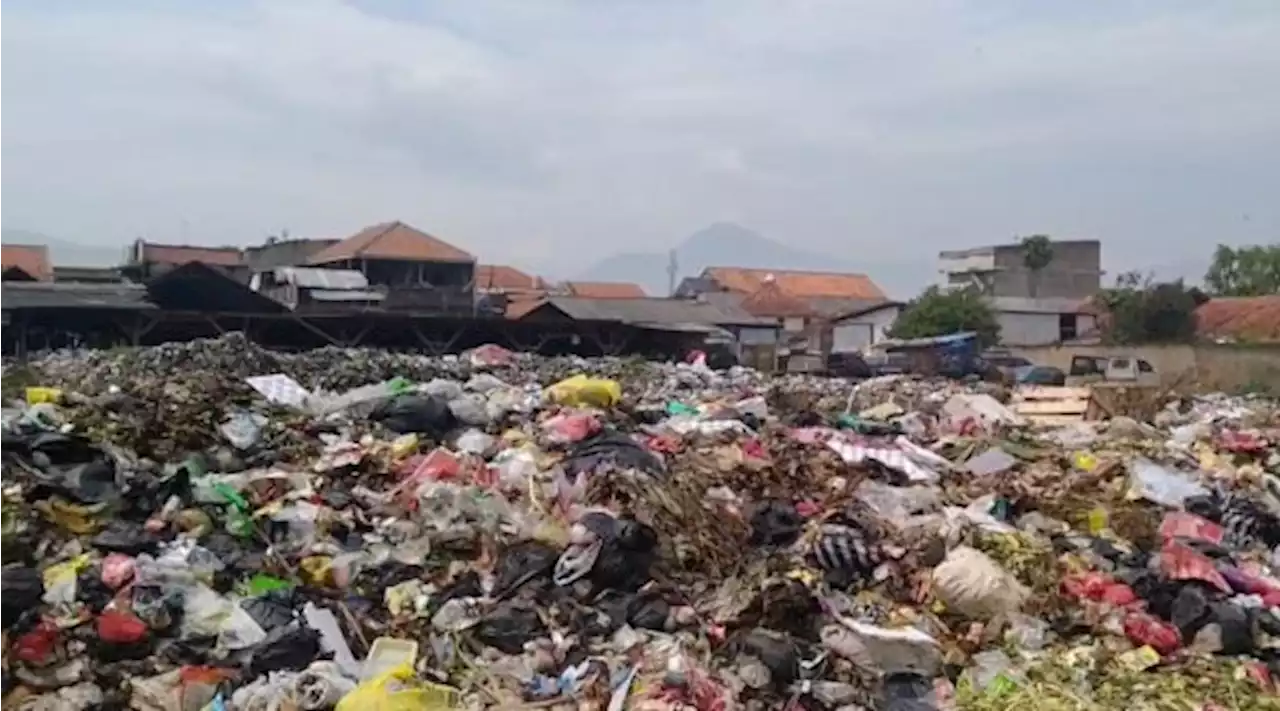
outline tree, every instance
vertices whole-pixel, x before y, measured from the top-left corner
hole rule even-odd
[[[1212,295],[1228,297],[1256,296],[1280,294],[1280,244],[1246,246],[1235,249],[1220,243],[1214,253],[1212,262],[1204,278],[1205,283]]]
[[[1198,289],[1188,287],[1180,280],[1174,282],[1156,283],[1151,275],[1144,276],[1138,272],[1129,272],[1117,276],[1116,287],[1102,291],[1098,300],[1106,307],[1108,321],[1107,336],[1109,341],[1119,344],[1186,342],[1194,339],[1196,333],[1195,310],[1206,298]]]
[[[1028,283],[1030,295],[1033,299],[1038,296],[1040,277],[1043,270],[1053,261],[1054,253],[1050,236],[1038,234],[1022,238],[1021,243],[1023,263],[1029,272],[1029,279]]]
[[[945,335],[966,331],[975,331],[983,345],[991,345],[997,342],[1000,329],[993,310],[977,290],[971,289],[944,291],[933,285],[904,307],[889,335],[896,338],[919,338]]]

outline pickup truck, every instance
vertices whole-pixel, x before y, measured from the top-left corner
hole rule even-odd
[[[1092,356],[1079,355],[1073,356],[1068,374],[1072,384],[1098,383],[1132,385],[1148,387],[1158,386],[1160,382],[1159,375],[1149,361],[1131,356]]]

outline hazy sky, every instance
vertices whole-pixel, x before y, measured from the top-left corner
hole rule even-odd
[[[487,259],[568,274],[614,251],[665,247],[713,221],[732,220],[794,245],[867,264],[933,263],[938,250],[1001,241],[1030,232],[1103,239],[1106,268],[1157,267],[1200,273],[1214,243],[1273,242],[1280,238],[1280,3],[1177,1],[1026,2],[1019,0],[529,0],[491,1],[299,0],[236,2],[6,0],[3,5],[3,224],[88,243],[120,242],[142,235],[155,240],[245,244],[286,226],[295,236],[344,236],[369,223],[397,218],[427,229]]]

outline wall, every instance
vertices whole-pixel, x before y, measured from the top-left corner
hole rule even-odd
[[[1120,347],[1110,346],[1054,346],[1034,348],[1012,348],[1013,352],[1037,363],[1069,370],[1072,355],[1111,356],[1131,356],[1149,361],[1167,385],[1206,391],[1268,388],[1273,392],[1280,393],[1280,345],[1264,346],[1205,345],[1196,345]]]
[[[899,307],[891,307],[877,310],[838,322],[832,328],[832,352],[848,352],[865,350],[869,346],[887,338],[887,331],[893,326],[900,312]]]
[[[996,319],[1000,327],[1000,343],[1007,346],[1039,346],[1057,344],[1063,340],[1060,328],[1060,314],[1051,313],[997,312]],[[1089,314],[1076,314],[1076,335],[1093,333],[1096,329],[1095,317]]]
[[[1038,276],[1038,285],[1035,296],[1043,298],[1086,298],[1095,294],[1101,287],[1101,243],[1094,240],[1053,241],[1053,260]],[[995,268],[998,272],[992,276],[992,296],[1032,297],[1032,276],[1023,263],[1023,254],[1020,245],[1003,245],[995,249]]]

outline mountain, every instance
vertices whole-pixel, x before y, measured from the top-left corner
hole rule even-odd
[[[123,245],[110,246],[96,245],[87,245],[59,239],[35,231],[5,228],[0,231],[0,241],[7,243],[45,245],[49,249],[51,262],[58,266],[100,267],[120,265],[125,260],[127,248]]]
[[[691,235],[676,247],[678,269],[677,284],[682,277],[695,276],[708,266],[728,266],[825,271],[864,271],[842,260],[793,248],[765,237],[754,231],[734,223],[716,223]],[[600,261],[576,278],[591,281],[620,281],[639,283],[652,295],[666,295],[668,291],[667,271],[670,257],[667,252],[635,252],[617,254]]]

